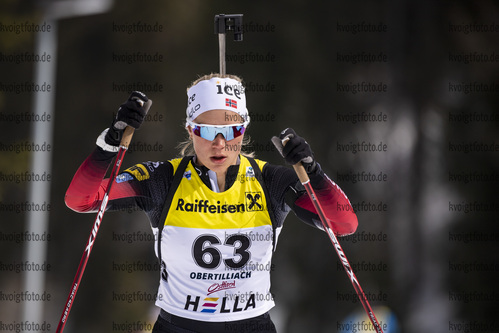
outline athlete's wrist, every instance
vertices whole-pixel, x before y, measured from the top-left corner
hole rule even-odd
[[[113,142],[109,140],[110,134],[109,135],[110,129],[111,128],[106,128],[98,137],[96,141],[96,145],[102,149],[103,151],[115,153],[119,151],[119,141],[117,145]]]

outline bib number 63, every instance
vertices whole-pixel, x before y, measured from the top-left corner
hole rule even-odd
[[[197,265],[206,269],[214,269],[218,267],[222,261],[222,254],[218,248],[222,243],[219,238],[214,235],[206,234],[198,237],[194,242],[192,248],[192,256]],[[223,259],[226,266],[233,269],[239,269],[245,266],[251,257],[251,253],[247,250],[251,247],[251,241],[248,236],[241,234],[235,234],[228,237],[223,244],[225,246],[230,246],[234,248],[233,257],[231,258]]]

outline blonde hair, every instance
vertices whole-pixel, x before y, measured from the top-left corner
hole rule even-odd
[[[189,135],[188,138],[178,144],[177,147],[179,150],[180,157],[195,155],[195,152],[192,139]],[[201,81],[205,80],[209,80],[215,77],[226,78],[230,78],[236,80],[242,84],[243,80],[239,77],[235,75],[229,74],[222,75],[218,73],[211,73],[200,77],[191,83],[189,87],[187,87],[187,91],[192,87]],[[243,140],[241,146],[241,155],[252,158],[255,157],[255,153],[247,150],[251,143],[251,138],[244,133]]]

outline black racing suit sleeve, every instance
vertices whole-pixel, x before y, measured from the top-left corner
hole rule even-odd
[[[321,221],[304,187],[298,179],[295,172],[291,168],[273,165],[267,163],[262,170],[263,177],[271,197],[272,203],[276,220],[281,223],[285,219],[280,219],[279,216],[288,213],[291,209],[299,219],[309,225],[322,230],[324,229]],[[345,235],[353,233],[356,229],[358,224],[356,215],[353,210],[344,192],[324,173],[319,164],[317,164],[315,169],[309,176],[311,184],[328,220],[328,223],[338,235]]]

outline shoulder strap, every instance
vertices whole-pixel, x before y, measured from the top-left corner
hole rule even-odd
[[[161,251],[161,237],[164,224],[174,196],[177,189],[183,177],[183,174],[193,156],[187,156],[183,157],[176,170],[171,184],[170,184],[163,208],[160,218],[158,226],[157,245],[157,251],[160,268],[162,266]]]
[[[259,181],[263,189],[265,195],[267,208],[268,213],[271,220],[272,226],[273,231],[272,236],[273,251],[275,251],[276,245],[276,226],[274,214],[271,203],[271,199],[266,185],[263,179],[262,171],[258,165],[254,158],[246,157],[250,163],[253,169],[255,174],[255,178]]]

